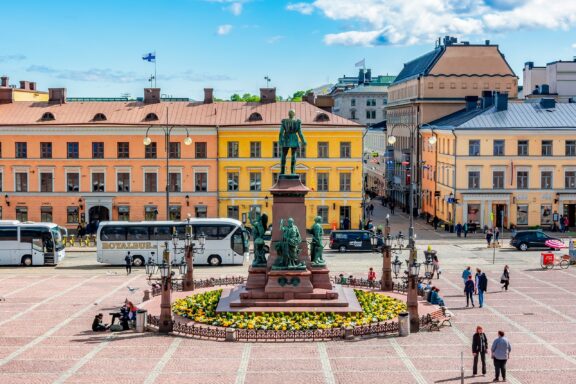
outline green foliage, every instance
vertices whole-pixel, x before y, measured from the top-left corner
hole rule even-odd
[[[258,102],[260,101],[260,97],[256,95],[253,95],[249,93],[246,93],[241,96],[239,94],[235,94],[231,95],[230,100],[230,101],[243,102]]]

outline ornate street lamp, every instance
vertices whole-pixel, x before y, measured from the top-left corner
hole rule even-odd
[[[182,291],[192,291],[195,289],[193,277],[193,258],[194,254],[202,253],[204,251],[205,241],[205,237],[203,233],[197,236],[199,246],[195,246],[193,239],[193,228],[191,224],[191,216],[189,215],[187,219],[185,241],[185,250],[186,272],[182,275],[184,275],[182,287]]]
[[[395,278],[398,278],[398,274],[400,273],[401,265],[402,267],[402,262],[398,259],[398,255],[395,255],[395,259],[392,263],[392,268],[394,275],[395,273]]]
[[[410,274],[413,278],[417,278],[419,275],[421,263],[414,261],[410,267],[409,272],[410,270]]]

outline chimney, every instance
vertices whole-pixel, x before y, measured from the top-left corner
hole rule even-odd
[[[3,77],[0,77],[0,87],[4,87],[8,88],[9,86],[9,77],[5,76],[1,76]]]
[[[533,69],[534,65],[534,62],[525,62],[525,68],[529,70],[532,69]]]
[[[276,101],[276,88],[260,88],[260,102],[263,103],[272,103]]]
[[[24,90],[28,90],[30,89],[30,85],[29,81],[20,81],[20,89]]]
[[[477,109],[478,101],[479,97],[477,96],[466,96],[465,99],[466,107],[466,111],[471,111]]]
[[[204,88],[204,104],[210,104],[214,102],[213,95],[213,88]]]
[[[540,107],[544,109],[554,109],[556,104],[556,103],[555,99],[551,98],[543,98],[541,99],[540,100]]]
[[[159,88],[144,88],[144,102],[145,104],[149,104],[160,103],[161,99],[161,93],[160,95],[161,89]]]
[[[482,94],[482,108],[484,109],[492,106],[493,104],[494,106],[494,96],[493,91],[483,91]]]
[[[367,69],[365,75],[365,80],[367,83],[371,82],[372,78],[371,77],[371,69]]]
[[[485,40],[485,44],[486,46],[490,45],[490,40]]]
[[[57,103],[62,104],[66,102],[66,88],[49,88],[49,103]]]
[[[504,111],[508,109],[508,93],[502,92],[497,92],[496,95],[496,111]]]
[[[550,93],[549,89],[549,85],[547,84],[542,84],[541,87],[541,94],[545,95],[549,95]]]
[[[359,71],[358,80],[358,84],[363,84],[365,81],[365,73],[363,68],[362,67]]]

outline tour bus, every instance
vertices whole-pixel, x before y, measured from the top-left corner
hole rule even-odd
[[[0,264],[5,265],[22,265],[26,266],[41,265],[57,265],[65,256],[64,245],[62,239],[61,229],[57,224],[51,223],[22,222],[15,220],[4,220],[0,222]]]
[[[157,263],[161,263],[166,241],[174,262],[180,262],[184,254],[187,221],[145,221],[141,222],[113,221],[100,223],[97,233],[97,262],[114,265],[123,265],[128,251],[133,258],[133,266],[142,266],[150,259]],[[247,234],[240,221],[232,219],[216,219],[192,218],[189,222],[192,227],[192,238],[195,246],[194,265],[206,265],[217,266],[223,264],[243,264],[248,259],[249,253]],[[172,240],[174,228],[179,236],[175,254]],[[199,250],[200,246],[197,237],[203,233],[206,240],[203,250]]]

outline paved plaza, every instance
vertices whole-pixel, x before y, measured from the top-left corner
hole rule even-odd
[[[458,383],[460,379],[460,354],[464,351],[465,383],[481,383],[493,380],[492,363],[486,377],[471,377],[471,337],[477,324],[483,325],[491,342],[499,329],[504,330],[512,343],[508,382],[516,383],[576,383],[576,335],[570,330],[576,321],[576,269],[541,271],[538,262],[539,252],[520,252],[504,249],[496,251],[496,264],[492,265],[492,251],[473,241],[450,244],[435,241],[443,269],[441,280],[435,280],[447,304],[456,315],[453,327],[442,328],[441,332],[424,332],[404,338],[377,337],[364,340],[315,343],[261,344],[225,343],[129,332],[96,334],[89,330],[94,314],[114,311],[127,297],[139,303],[147,286],[143,270],[137,270],[127,277],[123,269],[96,265],[94,253],[71,253],[59,267],[15,268],[0,267],[0,383],[172,383],[267,383],[277,381],[295,383]],[[461,271],[464,265],[479,266],[488,272],[489,284],[485,308],[466,309],[462,290]],[[380,255],[328,253],[327,258],[333,272],[362,276],[370,266],[381,267]],[[196,277],[236,275],[245,272],[246,267],[196,268]],[[511,289],[503,293],[498,282],[501,270],[505,263],[511,266]],[[140,288],[131,295],[127,286]]]

